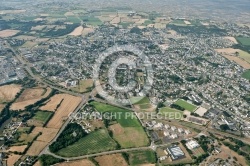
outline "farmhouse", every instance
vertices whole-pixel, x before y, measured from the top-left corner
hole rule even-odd
[[[172,145],[168,147],[167,148],[164,152],[171,157],[172,161],[175,161],[176,160],[185,158],[185,154],[184,153],[179,146],[175,145]]]

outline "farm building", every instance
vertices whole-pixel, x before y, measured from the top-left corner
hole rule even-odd
[[[175,145],[172,145],[166,148],[168,149],[165,150],[165,154],[167,151],[167,156],[168,154],[171,158],[173,162],[174,161],[176,160],[185,158],[185,154],[184,153],[179,146]]]

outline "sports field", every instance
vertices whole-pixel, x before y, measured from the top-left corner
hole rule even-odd
[[[194,105],[187,102],[187,101],[180,99],[174,103],[177,105],[178,105],[183,108],[191,112],[194,112],[196,110],[197,106]]]
[[[115,150],[117,146],[116,142],[108,135],[108,131],[104,129],[99,129],[101,130],[95,131],[91,133],[85,137],[82,138],[78,141],[72,145],[69,146],[58,151],[57,154],[64,157],[72,157],[95,153],[112,150]]]

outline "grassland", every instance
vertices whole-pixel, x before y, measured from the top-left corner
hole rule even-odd
[[[82,19],[84,23],[94,26],[97,26],[102,25],[102,21],[98,18],[94,16],[84,16],[80,18]]]
[[[117,145],[115,141],[109,136],[108,131],[104,129],[100,129],[91,133],[85,137],[81,138],[79,141],[74,144],[67,147],[58,151],[57,154],[61,156],[68,157],[80,156],[83,155],[95,153],[112,150],[116,149]]]
[[[147,164],[152,163],[152,164],[156,163],[156,155],[154,151],[150,150],[145,150],[147,151],[138,151],[130,152],[129,155],[129,161],[130,165],[134,165]]]
[[[242,75],[243,78],[250,80],[250,70],[246,70]]]
[[[36,112],[34,117],[31,119],[38,121],[43,122],[41,123],[46,123],[51,117],[53,114],[52,112],[44,111],[40,111]]]
[[[162,108],[158,111],[162,114],[176,113],[177,113],[181,114],[181,118],[183,115],[183,111],[181,111],[168,107],[164,107]]]
[[[180,99],[174,103],[177,105],[178,105],[183,108],[191,112],[194,112],[197,107],[196,106],[185,101],[185,100]]]
[[[145,104],[149,104],[150,102],[149,98],[147,97],[143,97],[142,99],[135,103],[134,104],[138,105]]]
[[[97,102],[91,102],[90,104],[94,106],[97,110],[98,111],[102,113],[107,112],[114,113],[115,116],[116,114],[118,118],[116,119],[119,124],[123,127],[141,127],[141,126],[135,115],[130,111],[125,109],[120,108],[106,104],[101,103]]]
[[[250,38],[248,37],[237,37],[236,40],[243,45],[248,46],[250,46]]]
[[[240,58],[244,59],[246,62],[250,63],[250,54],[247,52],[240,50],[239,53]]]
[[[109,126],[109,130],[113,132],[112,137],[119,143],[122,148],[137,147],[145,146],[149,144],[149,141],[147,136],[140,123],[137,118],[131,111],[113,106],[96,102],[92,102],[91,104],[100,112],[109,112],[113,114],[111,115],[117,115],[116,118],[117,124]]]
[[[72,90],[76,91],[81,93],[89,91],[93,85],[93,80],[91,79],[87,79],[85,80],[80,80],[77,87],[72,88]]]

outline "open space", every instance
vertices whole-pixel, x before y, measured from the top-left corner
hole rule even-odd
[[[46,147],[48,143],[46,142],[38,141],[34,141],[29,149],[26,154],[31,156],[35,156],[39,155],[40,152]]]
[[[9,37],[16,35],[19,31],[20,30],[4,30],[0,31],[0,38],[4,38]]]
[[[109,136],[108,131],[104,129],[102,129],[92,132],[75,143],[74,144],[62,149],[57,152],[58,155],[66,157],[72,157],[101,152],[112,150],[116,149],[117,145],[113,139]]]
[[[75,110],[80,103],[82,99],[80,98],[82,97],[76,97],[71,95],[65,94],[59,94],[54,96],[50,99],[52,100],[53,97],[57,98],[59,100],[55,100],[57,101],[57,105],[59,106],[57,110],[54,115],[48,123],[47,126],[49,128],[53,128],[60,129],[63,124],[65,119],[66,120],[67,119],[69,114]],[[54,110],[50,110],[48,111],[52,111]],[[50,102],[48,103],[49,105],[50,103]]]
[[[186,110],[191,111],[189,112],[194,112],[196,109],[198,107],[192,104],[187,102],[187,101],[180,99],[174,103],[177,105],[178,105]]]
[[[85,92],[90,91],[90,89],[93,85],[93,80],[91,79],[87,79],[85,80],[81,80],[79,81],[77,86],[71,89],[73,90],[81,93]]]
[[[156,155],[154,151],[150,150],[144,150],[140,151],[135,151],[127,153],[129,154],[129,161],[130,165],[134,165],[147,164],[152,164],[156,163]]]
[[[97,157],[94,159],[98,162],[99,166],[125,166],[129,165],[127,163],[121,154],[114,154],[110,155],[106,155]]]
[[[34,88],[30,89],[26,89],[17,100],[16,102],[11,105],[11,109],[14,110],[24,110],[26,106],[30,105],[35,103],[43,98],[47,97],[50,94],[51,90],[50,88],[42,89],[44,88]]]
[[[95,164],[93,164],[90,160],[84,159],[83,160],[79,160],[67,162],[65,162],[57,164],[57,166],[95,166]]]
[[[34,117],[32,119],[28,121],[28,124],[36,126],[44,126],[42,125],[46,124],[53,114],[52,112],[44,111],[39,111],[37,112],[36,112]]]
[[[48,128],[40,127],[35,127],[32,132],[32,133],[37,134],[40,132],[42,133],[37,139],[37,141],[41,141],[49,143],[56,135],[58,133],[59,129]]]
[[[238,42],[239,41],[242,45],[250,46],[250,37],[238,37],[236,38]]]
[[[21,88],[21,86],[20,85],[10,84],[12,85],[8,85],[0,86],[0,103],[12,101],[14,99],[15,99],[16,94],[19,92],[20,92]]]
[[[246,70],[242,75],[243,78],[250,80],[250,70]]]

